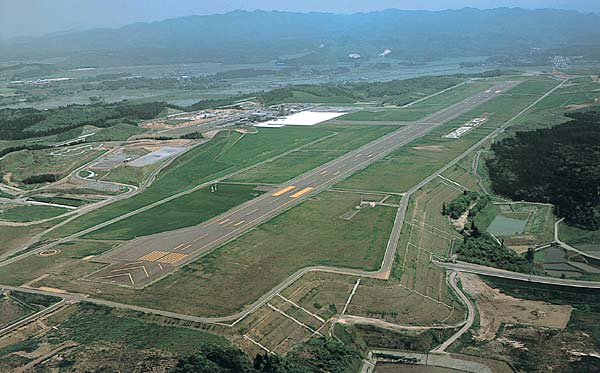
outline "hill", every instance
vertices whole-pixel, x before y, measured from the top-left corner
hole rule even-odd
[[[201,62],[251,63],[277,60],[290,65],[301,63],[317,64],[346,60],[349,53],[359,53],[364,59],[377,57],[385,48],[393,51],[387,58],[425,61],[445,57],[494,55],[506,53],[523,53],[572,45],[585,46],[600,41],[599,15],[560,10],[526,10],[518,8],[502,8],[487,10],[466,8],[461,10],[433,11],[410,11],[394,10],[346,15],[325,13],[297,13],[273,11],[236,11],[224,14],[185,17],[149,23],[138,23],[115,29],[101,29],[53,35],[31,39],[7,40],[0,42],[0,61],[16,61],[27,59],[67,56],[66,64],[73,66],[182,63]]]

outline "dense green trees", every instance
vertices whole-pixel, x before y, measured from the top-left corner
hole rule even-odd
[[[359,353],[353,349],[334,339],[322,338],[313,338],[284,357],[278,355],[258,354],[251,363],[244,351],[232,346],[216,345],[204,345],[197,354],[180,359],[174,368],[169,371],[173,373],[262,373],[298,373],[327,372],[338,373],[355,371],[356,363],[361,361]]]
[[[267,104],[275,104],[283,102],[292,96],[294,91],[307,93],[320,97],[337,97],[341,99],[356,101],[361,100],[376,100],[381,103],[398,105],[402,105],[413,101],[415,93],[434,92],[453,86],[463,81],[465,77],[457,76],[429,76],[384,82],[360,82],[336,84],[323,84],[319,85],[309,84],[290,86],[273,90],[260,95],[260,100]]]
[[[452,219],[456,219],[460,217],[470,206],[473,202],[479,198],[479,194],[475,192],[465,190],[464,192],[453,199],[447,204],[444,204],[442,213],[445,215],[449,215]]]
[[[475,228],[470,236],[466,236],[463,242],[459,246],[457,251],[461,259],[470,262],[494,267],[512,271],[526,273],[531,273],[533,270],[532,264],[527,259],[520,256],[512,250],[501,246],[489,233],[481,233]]]
[[[99,127],[109,127],[118,123],[127,122],[135,123],[140,120],[146,120],[156,117],[168,104],[159,102],[141,103],[120,102],[112,104],[78,105],[70,105],[48,110],[39,110],[30,108],[12,109],[0,109],[0,140],[18,140],[53,135],[63,133],[72,129],[88,125]]]
[[[499,194],[507,196],[515,200],[523,200],[553,203],[557,208],[557,215],[565,217],[568,224],[585,229],[600,229],[600,108],[567,114],[575,120],[551,128],[525,132],[518,132],[515,136],[496,143],[492,146],[495,156],[487,161],[488,168],[493,190]]]

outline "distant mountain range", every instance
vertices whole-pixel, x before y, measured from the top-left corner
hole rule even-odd
[[[209,62],[244,63],[278,60],[284,63],[324,63],[347,59],[349,54],[357,54],[364,58],[377,58],[386,48],[392,51],[385,58],[405,60],[432,60],[446,57],[509,54],[525,54],[535,50],[600,44],[600,15],[561,10],[526,10],[518,8],[502,8],[487,10],[466,8],[459,10],[437,11],[410,11],[394,10],[346,15],[323,13],[298,13],[271,11],[236,11],[224,14],[203,16],[191,16],[149,23],[138,23],[115,29],[94,29],[88,31],[56,34],[30,39],[7,40],[0,42],[0,62],[19,61],[52,57],[66,57],[66,63],[72,66]]]

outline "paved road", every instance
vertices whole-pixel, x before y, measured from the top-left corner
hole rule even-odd
[[[176,268],[192,261],[234,238],[296,205],[307,198],[324,190],[391,153],[400,147],[424,135],[435,128],[471,110],[482,103],[495,97],[518,83],[516,82],[502,82],[485,91],[474,95],[412,124],[399,129],[283,184],[273,192],[262,195],[200,225],[137,238],[95,259],[112,264],[88,278],[95,280],[136,287],[143,287],[163,277]],[[390,239],[396,242],[399,234],[399,228],[394,230]],[[403,199],[404,211],[408,199]],[[390,264],[383,271],[388,271],[391,266],[391,259]],[[403,215],[395,220],[403,221]]]
[[[385,258],[380,270],[371,272],[359,270],[321,266],[306,267],[297,271],[243,310],[232,315],[217,317],[199,317],[172,312],[137,306],[99,299],[89,298],[85,295],[71,294],[60,294],[66,299],[91,302],[96,304],[160,315],[178,319],[206,323],[224,324],[232,326],[262,306],[283,289],[290,285],[306,274],[312,272],[324,272],[355,276],[378,278],[387,278],[385,268],[391,268],[398,240],[389,240]],[[406,194],[404,200],[408,201],[411,193],[417,190],[445,171],[502,131],[531,108],[564,84],[564,80],[533,103],[506,122],[498,129],[481,140],[451,162],[435,172]],[[0,288],[4,288],[39,294],[56,295],[55,293],[34,289],[4,285],[0,285]],[[394,228],[399,230],[402,225],[404,213],[407,205],[403,204],[404,208],[399,208]]]
[[[265,163],[270,162],[299,150],[310,145],[315,144],[328,138],[337,135],[337,132],[283,153],[258,163],[236,171],[210,181],[201,184],[176,194],[164,198],[153,203],[114,218],[50,243],[39,246],[34,250],[28,251],[19,255],[15,255],[36,243],[47,233],[60,227],[68,223],[82,215],[105,206],[111,203],[128,198],[147,189],[153,182],[161,171],[172,163],[178,157],[174,157],[168,160],[162,165],[152,172],[141,187],[115,196],[110,196],[106,199],[94,204],[83,206],[68,214],[73,214],[70,218],[60,223],[55,225],[30,239],[25,245],[0,255],[0,267],[8,265],[29,256],[49,249],[82,236],[160,205],[208,186],[213,183],[221,181],[258,166]],[[197,142],[191,149],[202,144]],[[180,156],[185,153],[181,153],[177,156]],[[78,172],[79,169],[73,172]]]
[[[40,311],[13,323],[1,329],[0,330],[0,337],[10,333],[15,330],[35,320],[56,310],[66,304],[67,300],[63,299],[62,300]]]
[[[460,330],[439,346],[430,351],[433,353],[444,353],[447,348],[451,345],[470,329],[473,324],[475,320],[476,312],[475,307],[470,300],[462,291],[457,285],[456,279],[457,275],[457,272],[451,272],[448,278],[448,282],[451,287],[461,300],[467,307],[467,317],[466,321]]]
[[[594,289],[600,289],[600,282],[584,281],[580,280],[564,279],[533,275],[526,274],[499,269],[465,262],[458,261],[453,263],[442,262],[434,260],[434,263],[439,266],[454,271],[465,272],[488,276],[535,283],[563,286]]]
[[[559,226],[562,221],[564,221],[564,218],[561,218],[561,219],[555,222],[554,231],[554,241],[564,249],[566,250],[575,252],[585,257],[600,261],[600,257],[596,255],[580,250],[560,240],[559,235]]]

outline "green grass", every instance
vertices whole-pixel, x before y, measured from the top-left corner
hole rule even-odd
[[[19,222],[31,222],[54,217],[70,211],[63,208],[48,206],[31,206],[21,205],[6,209],[3,207],[0,211],[0,220]]]
[[[59,218],[51,222],[41,223],[33,225],[23,226],[0,226],[0,255],[12,249],[14,249],[26,243],[33,236],[40,233],[45,229],[58,222],[62,218]]]
[[[147,131],[147,129],[142,128],[129,124],[122,123],[106,128],[99,128],[96,130],[94,135],[89,137],[88,141],[100,142],[103,141],[111,141],[126,140],[131,136],[143,133]]]
[[[319,96],[306,92],[298,91],[294,91],[291,97],[286,98],[281,102],[288,103],[325,103],[329,104],[336,103],[353,103],[354,101],[351,97],[331,96]]]
[[[209,187],[202,189],[123,220],[86,235],[84,238],[97,239],[117,239],[128,240],[137,237],[195,225],[207,220],[259,195],[259,192],[253,191],[254,186],[220,184],[216,192],[211,192]]]
[[[164,162],[158,162],[153,164],[141,167],[137,167],[126,165],[122,165],[112,169],[107,173],[101,176],[100,180],[110,181],[120,183],[131,185],[140,186],[150,175],[154,171]]]
[[[563,241],[576,247],[585,247],[587,246],[600,248],[600,230],[595,231],[591,231],[583,229],[572,227],[562,222],[558,227],[559,238]]]
[[[53,238],[62,237],[93,226],[102,222],[124,214],[218,177],[269,158],[288,150],[305,144],[331,134],[328,130],[300,128],[263,129],[257,134],[248,134],[243,136],[236,132],[218,135],[208,143],[193,149],[177,158],[173,163],[159,173],[156,180],[147,189],[131,198],[113,203],[108,206],[91,212],[52,232],[48,237]]]
[[[5,284],[20,285],[33,280],[45,274],[49,274],[53,277],[67,278],[73,281],[80,281],[82,277],[90,272],[101,268],[104,264],[88,262],[90,261],[79,260],[89,255],[98,255],[112,248],[114,244],[91,242],[78,242],[74,243],[69,243],[56,246],[55,249],[61,250],[58,254],[47,256],[33,255],[19,261],[18,265],[2,267],[0,269],[0,282]]]
[[[49,154],[58,150],[54,149],[32,150],[23,150],[11,153],[5,156],[0,162],[0,171],[5,174],[12,173],[12,180],[18,182],[30,176],[39,174],[52,173],[64,176],[81,165],[94,159],[104,152],[103,150],[87,150],[84,154],[75,156],[56,156]]]
[[[476,93],[486,89],[492,85],[487,82],[472,82],[425,100],[403,109],[386,109],[361,111],[343,116],[338,119],[353,121],[415,121],[444,108],[467,98]]]
[[[406,191],[453,159],[479,140],[491,132],[532,102],[557,83],[554,81],[526,81],[502,95],[485,103],[456,119],[437,128],[425,136],[410,143],[384,159],[379,161],[337,185],[346,188],[400,192]],[[479,127],[468,132],[458,139],[448,139],[442,137],[469,120],[476,117],[480,117],[485,113],[489,113],[489,120]],[[436,146],[437,148],[416,149],[416,147],[427,147]]]
[[[53,197],[41,196],[30,196],[30,198],[36,201],[58,204],[69,206],[77,207],[82,206],[89,203],[95,202],[95,201],[87,199],[73,198],[69,197],[57,196]]]
[[[80,280],[82,276],[100,268],[102,264],[73,259],[73,247],[61,246],[61,253],[50,257],[33,256],[0,269],[0,283],[19,284],[38,277],[44,273],[50,273],[49,277],[39,280],[34,286],[48,286],[84,293],[117,301],[198,315],[225,315],[233,312],[252,302],[298,269],[311,265],[331,265],[372,270],[379,267],[384,253],[396,210],[389,207],[366,208],[351,220],[344,220],[338,217],[351,209],[360,202],[357,194],[326,192],[306,201],[195,262],[185,266],[169,276],[143,289],[136,290]]]
[[[129,349],[137,349],[141,350],[152,349],[166,350],[179,354],[191,354],[197,351],[198,347],[206,343],[229,344],[225,338],[201,331],[184,328],[172,327],[143,322],[132,315],[124,314],[106,307],[83,303],[79,306],[79,310],[62,323],[59,328],[55,329],[48,333],[48,337],[56,343],[71,340],[85,346],[90,346],[95,344],[118,343]]]
[[[342,155],[340,151],[304,151],[300,150],[292,153],[276,160],[234,176],[228,181],[266,183],[279,184],[291,179],[296,176],[315,168]]]
[[[397,129],[391,126],[344,126],[325,124],[318,127],[336,132],[336,135],[318,143],[309,146],[302,150],[298,151],[235,176],[229,180],[233,181],[267,183],[281,183],[321,165],[382,136]]]

